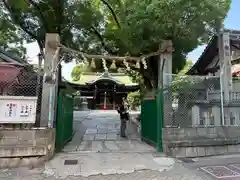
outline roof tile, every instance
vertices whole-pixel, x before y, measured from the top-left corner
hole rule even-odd
[[[117,83],[126,84],[124,85],[130,86],[137,85],[137,83],[133,83],[130,77],[122,73],[109,73],[108,78],[106,75],[105,77],[103,73],[83,73],[78,81],[74,81],[71,83],[77,84],[84,85],[88,83],[92,83],[103,78],[104,79],[109,79],[113,80]]]

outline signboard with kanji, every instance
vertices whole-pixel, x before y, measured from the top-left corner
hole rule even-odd
[[[35,123],[36,113],[37,97],[31,97],[13,96],[0,96],[0,124],[6,124],[8,123],[12,124],[29,123]]]

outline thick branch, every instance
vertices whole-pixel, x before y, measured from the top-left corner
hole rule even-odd
[[[112,54],[115,54],[115,52],[111,51],[113,50],[108,47],[107,46],[105,43],[104,39],[94,26],[91,26],[92,31],[93,31],[98,38],[100,40],[103,47],[106,51]]]
[[[149,75],[145,69],[141,68],[139,69],[132,66],[131,65],[131,69],[140,73],[141,73],[142,76],[144,81],[144,85],[145,85],[147,89],[152,89],[153,87],[152,83],[151,82],[151,77],[147,76]]]
[[[58,15],[57,20],[58,18],[58,24],[56,28],[57,28],[57,31],[61,37],[61,35],[62,27],[64,19],[65,18],[63,14],[65,13],[63,13],[64,11],[64,0],[58,0],[58,10],[57,17]]]
[[[114,11],[110,4],[105,0],[100,0],[104,3],[102,4],[105,4],[111,12],[112,16],[113,16],[115,21],[117,24],[119,28],[121,28],[120,24],[118,20],[117,16]]]
[[[44,50],[43,52],[44,46],[44,42],[40,41],[42,40],[37,40],[37,41],[40,51],[41,54],[44,54]]]
[[[27,27],[25,27],[24,23],[21,19],[20,20],[18,16],[14,11],[8,4],[6,1],[7,0],[3,0],[4,5],[9,12],[14,22],[19,25],[22,30],[26,32],[29,36],[31,36],[32,39],[36,39],[36,40],[38,39],[36,35],[35,35],[30,31],[29,31]]]

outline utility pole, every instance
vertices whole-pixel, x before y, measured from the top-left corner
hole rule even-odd
[[[56,67],[59,61],[59,50],[58,46],[60,43],[60,38],[58,34],[51,33],[53,34],[46,34],[45,44],[45,48],[44,69],[44,73],[43,84],[42,93],[41,114],[41,119],[40,126],[43,127],[47,127],[51,128],[53,127],[53,123],[56,116],[57,102],[56,104],[57,99],[58,79],[62,77],[58,77],[58,68]]]

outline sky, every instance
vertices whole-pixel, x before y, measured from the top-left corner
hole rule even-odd
[[[224,24],[225,28],[232,29],[236,29],[240,30],[240,6],[240,0],[232,0],[232,2],[230,10],[224,22]],[[26,44],[25,46],[27,49],[27,57],[28,55],[29,59],[32,59],[32,63],[36,63],[37,65],[37,54],[39,53],[39,49],[37,44],[35,41],[34,43]],[[70,62],[72,63],[62,63],[63,68],[62,69],[62,74],[66,80],[71,80],[71,73],[76,64],[75,62]],[[204,46],[200,46],[190,53],[188,55],[188,59],[193,61],[194,63],[197,60],[204,50],[206,46],[207,45],[202,45]]]

